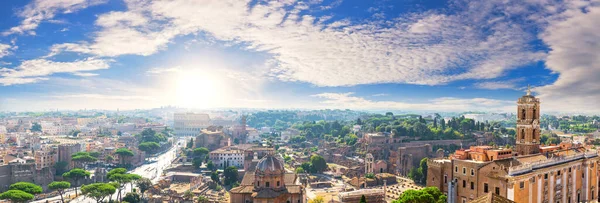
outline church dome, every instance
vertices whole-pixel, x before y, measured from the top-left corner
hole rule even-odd
[[[268,174],[283,174],[285,171],[283,164],[283,163],[276,158],[272,155],[268,154],[270,155],[267,155],[259,161],[256,167],[256,171],[257,173]]]

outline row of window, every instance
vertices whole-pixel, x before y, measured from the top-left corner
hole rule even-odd
[[[463,167],[462,173],[464,174],[462,175],[466,175],[467,169],[466,167]],[[472,167],[470,172],[471,176],[474,176],[475,174],[475,172],[473,168]],[[458,166],[455,166],[455,173],[458,173]]]
[[[270,182],[266,181],[268,182],[265,182],[265,187],[269,188],[270,186]],[[280,185],[280,181],[277,181],[276,184],[277,187],[281,186]],[[260,187],[260,181],[257,181],[257,187]]]
[[[524,189],[525,182],[523,181],[521,181],[520,184],[520,189]],[[549,175],[550,174],[546,173],[544,175],[544,180],[548,180]],[[562,171],[562,170],[559,169],[556,174],[556,176],[560,176]],[[585,179],[585,174],[582,170],[581,177],[583,179]],[[568,170],[569,173],[571,173],[573,168],[569,167]],[[532,183],[535,183],[535,177],[532,178]],[[592,162],[591,167],[594,167],[594,163],[593,164]]]

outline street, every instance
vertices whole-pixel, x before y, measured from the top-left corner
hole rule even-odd
[[[174,145],[171,149],[155,158],[157,162],[154,162],[142,165],[128,172],[137,174],[145,178],[149,178],[154,183],[158,182],[162,174],[164,169],[166,169],[177,156],[178,151],[180,146],[185,146],[185,139],[179,139]],[[31,203],[45,203],[46,201],[51,202],[60,202],[60,196],[52,197],[34,201]],[[95,200],[82,196],[80,196],[70,202],[95,203]],[[122,196],[132,191],[131,184],[126,184],[122,192]],[[74,195],[76,191],[72,190],[65,193],[65,198],[70,195]],[[113,200],[117,198],[118,188],[117,191],[112,197]],[[80,192],[78,189],[78,195]]]

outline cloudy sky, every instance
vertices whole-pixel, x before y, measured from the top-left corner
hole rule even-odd
[[[284,0],[278,1],[246,0],[2,0],[0,6],[0,111],[14,111],[68,109],[125,109],[150,108],[168,105],[196,108],[239,107],[270,108],[319,108],[382,109],[413,111],[514,111],[516,99],[523,95],[528,83],[542,102],[543,111],[569,113],[600,113],[600,32],[600,1],[506,0],[405,0],[401,1],[383,0]]]

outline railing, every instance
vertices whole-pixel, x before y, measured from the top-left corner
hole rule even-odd
[[[585,157],[588,158],[594,157],[598,156],[598,153],[595,151],[591,151],[589,152],[585,152]]]
[[[557,157],[545,160],[530,163],[517,166],[509,167],[508,174],[512,176],[512,175],[516,175],[528,172],[533,170],[534,169],[544,168],[545,167],[563,163],[579,159],[593,157],[598,156],[597,152],[589,152],[581,153],[573,155]]]

